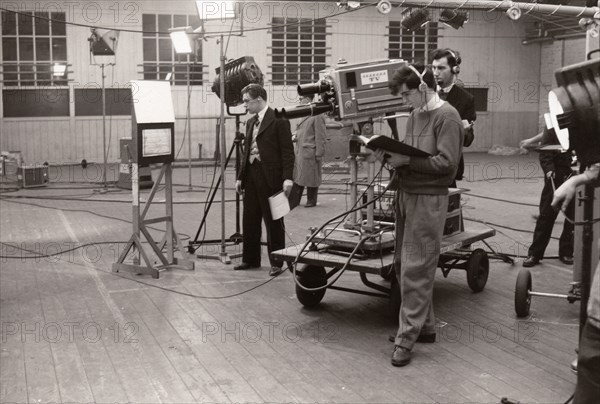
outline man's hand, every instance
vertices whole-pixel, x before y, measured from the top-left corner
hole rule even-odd
[[[293,185],[293,181],[291,180],[285,180],[283,183],[283,189],[285,196],[289,198]]]
[[[564,212],[575,195],[576,189],[579,185],[590,183],[600,176],[600,164],[595,164],[590,167],[588,167],[584,173],[573,176],[567,179],[559,188],[555,190],[553,200],[551,204],[554,209],[560,208]]]
[[[236,191],[239,195],[243,195],[244,191],[243,191],[241,182],[240,180],[236,180],[235,187]]]
[[[539,146],[542,137],[541,134],[539,134],[535,136],[527,139],[522,140],[519,144],[520,149],[531,149],[536,147]]]
[[[410,164],[410,157],[402,154],[390,152],[385,151],[381,149],[377,149],[374,154],[377,159],[383,162],[387,162],[394,167],[399,167]]]

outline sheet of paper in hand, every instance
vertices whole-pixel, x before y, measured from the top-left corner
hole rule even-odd
[[[273,220],[277,220],[283,217],[290,212],[290,207],[288,199],[283,191],[282,191],[268,198],[270,208],[272,217]]]

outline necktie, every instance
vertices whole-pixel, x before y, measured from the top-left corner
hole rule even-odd
[[[438,93],[439,97],[443,100],[446,100],[447,98],[447,93],[442,90],[439,90]]]
[[[258,148],[256,141],[256,137],[258,133],[260,125],[259,117],[257,113],[255,116],[254,128],[253,128],[251,145],[250,156],[250,164],[252,164],[257,158],[260,162],[260,158]]]

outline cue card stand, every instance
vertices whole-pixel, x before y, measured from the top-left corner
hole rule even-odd
[[[172,163],[174,159],[174,127],[175,117],[172,102],[170,84],[166,82],[148,81],[132,81],[132,150],[128,153],[132,176],[132,234],[117,262],[112,265],[113,272],[126,271],[138,274],[148,274],[157,279],[160,272],[172,267],[194,270],[194,263],[184,248],[174,227],[173,220]],[[139,184],[139,165],[161,164],[161,170],[143,206],[140,205]],[[165,216],[146,218],[158,191],[163,185],[164,178]],[[158,243],[153,239],[147,225],[165,222],[166,230],[162,240]],[[134,253],[133,263],[125,263],[130,251]],[[148,242],[148,246],[143,246],[142,237]],[[174,257],[178,251],[182,258]]]

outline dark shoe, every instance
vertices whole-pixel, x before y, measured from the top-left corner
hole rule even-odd
[[[573,265],[574,260],[572,256],[560,256],[559,259],[562,262],[567,265]]]
[[[282,267],[272,266],[269,272],[269,275],[272,276],[276,276],[284,272],[284,269]]]
[[[306,208],[315,207],[316,205],[316,203],[306,203],[305,206]]]
[[[420,334],[418,337],[416,342],[421,343],[435,343],[436,341],[436,333],[431,333],[433,334]],[[396,335],[389,335],[388,340],[391,342],[395,342]]]
[[[259,265],[254,265],[243,262],[241,264],[234,267],[234,270],[245,270],[249,269],[258,268],[261,266]]]
[[[409,349],[399,346],[395,346],[395,348],[392,357],[391,362],[393,366],[400,367],[405,366],[410,363],[411,359],[411,352]]]
[[[529,256],[528,258],[523,261],[522,266],[525,267],[532,267],[538,264],[539,264],[540,260],[537,258],[533,256]]]

